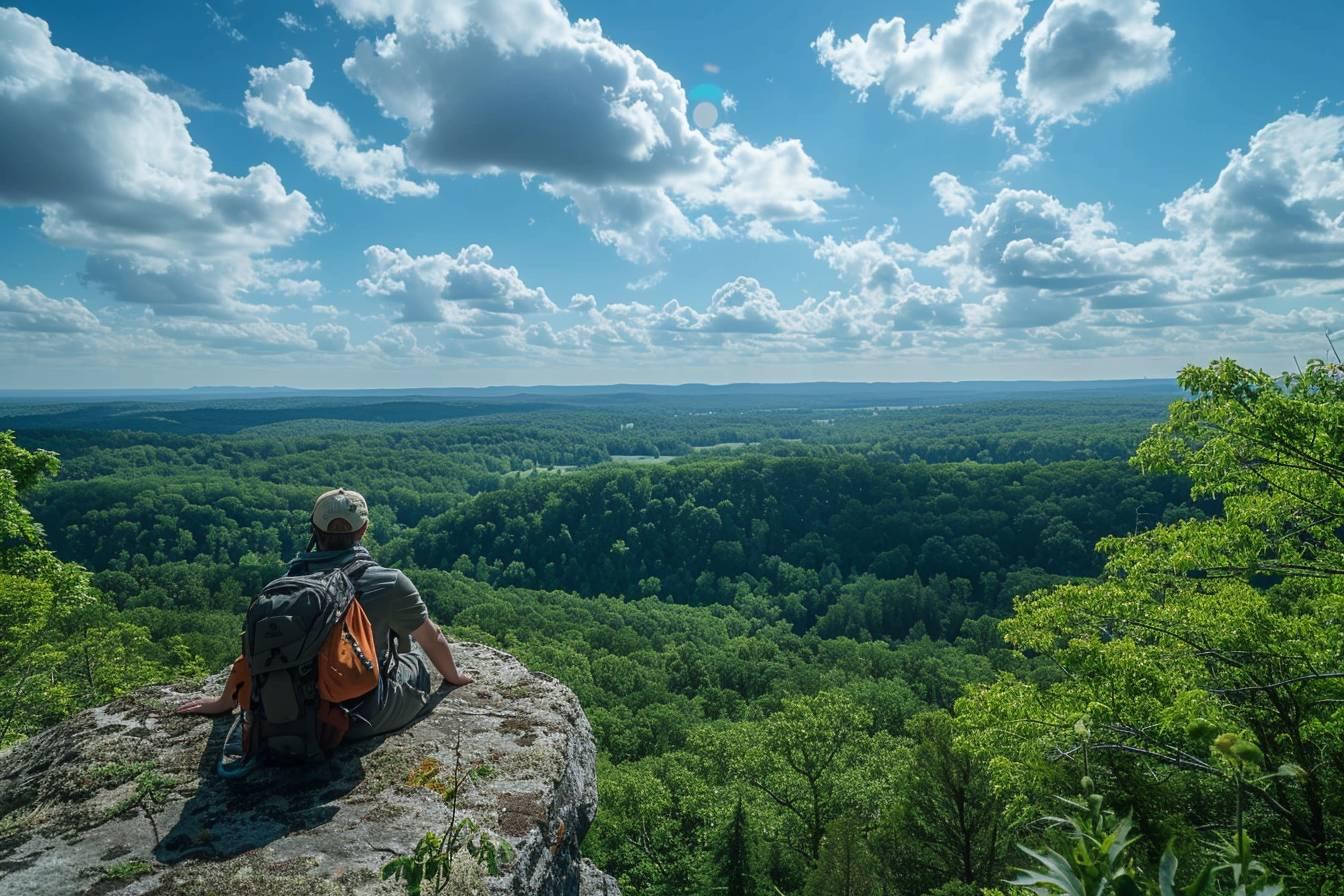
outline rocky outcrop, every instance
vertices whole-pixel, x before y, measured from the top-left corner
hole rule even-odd
[[[230,719],[175,715],[171,708],[198,693],[219,693],[222,673],[197,688],[157,685],[78,715],[0,755],[0,892],[39,894],[229,894],[235,896],[397,893],[405,889],[380,877],[380,868],[393,857],[410,853],[425,832],[445,830],[452,810],[442,794],[456,764],[476,771],[459,793],[456,810],[512,846],[512,856],[494,877],[470,859],[459,861],[454,893],[617,896],[615,882],[581,857],[579,847],[596,811],[595,743],[587,720],[573,692],[552,678],[530,671],[510,655],[479,645],[456,645],[459,664],[477,679],[468,687],[435,690],[432,711],[407,728],[380,739],[343,746],[328,763],[302,769],[266,768],[236,783],[219,778],[213,771]]]

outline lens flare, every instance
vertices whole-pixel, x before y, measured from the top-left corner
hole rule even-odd
[[[700,83],[690,90],[687,96],[691,106],[691,119],[695,126],[703,130],[709,130],[715,126],[724,107],[725,92],[717,85],[710,83]]]

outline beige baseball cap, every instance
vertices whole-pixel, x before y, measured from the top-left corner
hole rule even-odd
[[[312,516],[313,524],[321,531],[331,533],[343,533],[357,531],[368,523],[368,513],[366,499],[356,491],[338,488],[326,492],[319,496],[315,503]]]

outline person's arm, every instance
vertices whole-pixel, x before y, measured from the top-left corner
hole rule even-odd
[[[437,624],[427,618],[424,623],[411,632],[411,636],[421,647],[426,655],[448,684],[456,686],[469,684],[473,681],[471,677],[461,673],[457,668],[449,645]]]
[[[184,703],[174,710],[178,713],[213,715],[232,712],[238,705],[238,696],[243,680],[244,669],[241,656],[232,667],[230,677],[226,683],[222,694],[216,698],[195,698]]]

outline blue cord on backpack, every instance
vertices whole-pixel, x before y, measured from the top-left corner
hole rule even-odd
[[[221,750],[216,771],[219,776],[226,779],[239,779],[244,777],[252,771],[257,765],[256,755],[241,762],[226,763],[226,759],[229,755],[228,747],[235,731],[242,722],[245,713],[240,711],[235,718],[228,731],[221,746]]]

